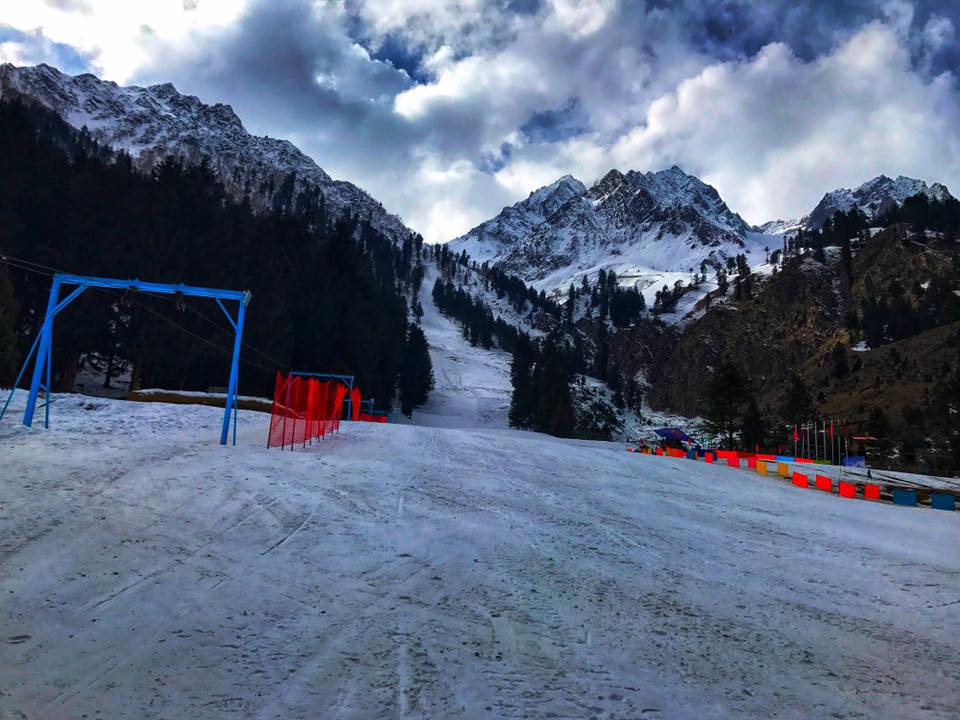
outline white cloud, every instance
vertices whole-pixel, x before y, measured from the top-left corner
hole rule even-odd
[[[841,186],[855,185],[878,174],[901,174],[956,183],[960,180],[960,115],[953,78],[945,75],[926,81],[911,70],[909,56],[892,27],[874,22],[860,30],[830,54],[807,63],[799,59],[781,44],[769,45],[749,61],[712,65],[651,104],[644,123],[624,136],[610,148],[610,160],[623,167],[660,167],[676,162],[715,185],[729,204],[752,222],[798,215],[812,208],[823,192]]]
[[[0,59],[35,63],[44,42],[65,43],[83,53],[102,76],[120,82],[169,81],[209,102],[230,102],[251,130],[291,138],[333,175],[358,183],[432,242],[450,239],[567,172],[589,183],[611,168],[649,170],[678,164],[715,185],[732,208],[754,222],[807,212],[823,192],[840,185],[855,185],[879,173],[912,175],[960,186],[960,121],[954,75],[942,73],[956,47],[954,13],[902,0],[863,3],[848,13],[831,1],[804,6],[772,0],[761,9],[734,2],[720,6],[695,0],[669,4],[599,0],[201,0],[189,11],[181,0],[137,4],[121,0],[3,3],[0,21],[37,41],[29,52],[23,42],[0,35]],[[377,53],[400,44],[427,78],[413,79]],[[580,134],[522,131],[532,119],[549,117],[570,114],[559,126]]]

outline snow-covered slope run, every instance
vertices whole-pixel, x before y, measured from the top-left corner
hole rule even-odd
[[[896,205],[902,204],[907,198],[922,194],[931,199],[942,200],[952,197],[946,186],[940,183],[928,184],[924,181],[903,176],[899,176],[895,179],[880,175],[854,189],[840,188],[826,193],[817,205],[809,214],[798,220],[777,220],[762,225],[758,229],[766,233],[778,235],[791,235],[801,228],[819,229],[837,212],[848,212],[856,206],[867,218],[875,218]]]
[[[511,354],[498,349],[485,350],[481,347],[474,347],[465,339],[458,324],[440,313],[433,302],[431,292],[438,272],[433,264],[428,264],[419,299],[424,312],[420,325],[427,337],[435,381],[435,389],[430,393],[427,403],[414,411],[412,420],[415,424],[451,427],[507,427],[509,406],[512,392],[510,377]]]
[[[562,288],[586,274],[593,280],[600,269],[613,270],[652,296],[665,283],[671,286],[678,278],[689,282],[692,272],[699,272],[701,262],[720,263],[727,257],[745,252],[753,265],[763,263],[768,238],[753,229],[726,206],[714,188],[676,167],[661,171],[644,173],[611,171],[589,189],[569,175],[533,193],[525,200],[505,209],[497,216],[451,242],[451,250],[466,250],[472,259],[497,265],[541,289]]]
[[[841,499],[729,468],[625,453],[622,445],[558,440],[532,433],[344,423],[339,435],[303,451],[264,449],[268,415],[241,412],[238,448],[217,446],[218,409],[57,397],[51,431],[0,422],[0,716],[22,718],[535,718],[955,718],[960,696],[960,618],[956,514]]]
[[[175,157],[194,164],[206,158],[228,191],[238,199],[248,196],[254,208],[281,208],[296,212],[300,195],[319,194],[325,208],[335,216],[350,212],[367,220],[397,242],[411,233],[396,216],[388,214],[380,203],[349,182],[333,180],[316,163],[288,141],[250,135],[230,106],[222,104],[206,105],[197,98],[179,93],[172,84],[122,87],[89,74],[69,76],[45,64],[24,68],[2,63],[0,67],[0,96],[23,95],[54,111],[69,124],[78,129],[86,127],[98,142],[131,154],[137,167],[147,172],[166,157]]]

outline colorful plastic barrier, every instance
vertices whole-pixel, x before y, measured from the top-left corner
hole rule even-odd
[[[844,481],[840,481],[838,493],[841,497],[852,498],[856,498],[856,484]]]
[[[931,508],[940,510],[955,511],[956,509],[956,498],[952,495],[941,493],[933,493],[931,496]]]
[[[878,485],[870,484],[865,484],[864,489],[864,498],[871,500],[880,500],[880,488]]]
[[[816,489],[821,491],[832,492],[832,479],[829,477],[817,474],[815,477],[815,485]]]
[[[784,477],[789,477],[790,473],[789,466],[784,462],[778,460],[777,467],[777,475]]]
[[[912,507],[916,507],[917,503],[917,490],[898,488],[893,489],[893,504]]]
[[[756,462],[756,469],[757,473],[763,476],[768,476],[768,464],[766,461],[758,460]]]
[[[808,476],[802,473],[797,472],[793,472],[792,477],[792,484],[799,487],[808,488],[809,484]]]

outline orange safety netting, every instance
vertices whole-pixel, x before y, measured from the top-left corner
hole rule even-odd
[[[279,371],[276,377],[274,398],[267,447],[292,447],[296,444],[304,445],[316,438],[320,438],[339,429],[343,401],[348,390],[339,383],[312,378],[296,376],[284,377]]]

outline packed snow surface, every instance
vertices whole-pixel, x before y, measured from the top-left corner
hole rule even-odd
[[[339,435],[294,452],[265,449],[267,415],[241,411],[238,447],[218,447],[218,409],[60,396],[53,406],[51,430],[25,429],[7,416],[0,429],[0,717],[35,718],[502,718],[955,717],[960,698],[959,522],[955,514],[844,500],[730,468],[625,453],[619,444],[561,440],[519,431],[344,423]]]

